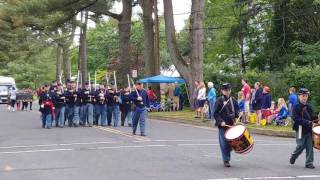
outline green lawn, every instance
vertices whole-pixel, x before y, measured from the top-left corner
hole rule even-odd
[[[203,120],[199,118],[195,118],[195,112],[188,110],[185,110],[181,111],[163,112],[151,112],[149,113],[149,117],[153,118],[157,118],[157,117],[169,119],[180,120],[186,122],[190,121],[190,123],[193,122],[204,123],[208,125],[211,125],[210,122],[206,121],[207,122],[203,122]],[[281,126],[270,125],[264,126],[258,126],[255,124],[247,124],[246,127],[251,128],[259,128],[271,130],[284,131],[292,131],[292,129],[291,125],[285,127]]]
[[[150,111],[149,116],[153,116],[169,118],[173,118],[186,120],[190,120],[190,121],[198,119],[199,120],[198,118],[194,118],[195,116],[195,112],[188,110],[182,110],[184,111],[180,111],[164,112],[151,112]]]

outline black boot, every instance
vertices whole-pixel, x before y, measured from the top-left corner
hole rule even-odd
[[[296,159],[292,156],[291,156],[289,161],[291,165],[292,163],[292,165],[295,164]]]
[[[309,164],[305,166],[305,168],[314,169],[316,167],[312,164]]]
[[[229,162],[230,161],[225,161],[224,164],[225,167],[231,167],[231,166]]]

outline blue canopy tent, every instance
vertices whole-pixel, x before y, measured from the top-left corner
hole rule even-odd
[[[175,77],[171,77],[162,75],[158,75],[156,76],[149,77],[142,79],[140,79],[139,82],[142,83],[148,83],[146,84],[151,83],[180,83],[185,85],[185,86],[187,90],[187,87],[184,79],[183,78]],[[189,98],[188,89],[187,92],[188,100],[190,100]]]
[[[139,80],[140,83],[185,83],[185,80],[183,78],[173,77],[166,76],[162,75],[158,75],[156,76],[150,77],[142,79]]]

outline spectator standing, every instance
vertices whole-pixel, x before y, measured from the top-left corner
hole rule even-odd
[[[15,111],[16,97],[16,91],[15,87],[11,87],[10,90],[10,96],[11,108],[13,112]]]
[[[177,111],[180,110],[180,99],[179,101],[181,93],[181,89],[178,83],[175,83],[175,87],[173,95],[173,100],[176,105],[176,109]]]
[[[250,111],[250,101],[251,93],[251,89],[248,83],[247,84],[247,80],[243,79],[242,80],[241,82],[243,86],[241,90],[243,94],[245,101],[245,120],[243,121],[248,122],[247,119],[248,121],[248,114]]]
[[[169,85],[168,83],[168,89],[167,93],[168,95],[168,99],[173,99],[174,85],[170,83]]]
[[[200,113],[199,115],[197,110],[198,108],[198,99],[197,101],[199,90],[199,83],[200,85],[199,81],[195,81],[194,87],[193,96],[192,96],[194,104],[194,108],[196,109],[196,116],[194,117],[198,118],[200,117]]]
[[[179,107],[180,109],[178,110],[183,110],[185,99],[185,95],[182,93],[180,93],[179,102]]]
[[[254,86],[255,90],[253,94],[252,95],[252,99],[251,99],[253,110],[256,112],[257,116],[257,124],[260,124],[261,118],[262,117],[261,110],[262,102],[263,90],[261,86],[260,82],[256,82]]]
[[[152,89],[150,85],[148,88],[148,89],[147,93],[149,101],[152,102],[156,100],[157,98],[155,93]]]
[[[203,115],[202,117],[203,114],[202,113],[204,105],[206,101],[206,88],[204,82],[200,82],[198,96],[197,98],[198,104],[197,114],[201,116],[202,119]]]
[[[289,112],[289,116],[292,116],[293,108],[293,107],[299,103],[298,101],[298,97],[296,93],[296,89],[293,87],[292,86],[289,90],[289,101],[288,106],[289,106],[288,108]]]
[[[208,82],[208,89],[209,87],[208,96],[209,107],[210,113],[210,119],[213,120],[214,120],[214,107],[216,100],[216,89],[214,88],[214,84],[212,82]]]
[[[272,99],[270,92],[270,88],[266,86],[263,89],[263,93],[262,97],[261,106],[262,117],[264,118],[268,118],[271,114],[271,111],[270,111]]]

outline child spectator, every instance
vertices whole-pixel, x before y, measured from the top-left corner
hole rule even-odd
[[[288,110],[285,100],[283,98],[279,98],[278,103],[278,113],[275,118],[275,122],[277,126],[282,125],[286,125],[285,122],[286,119],[289,113]]]
[[[206,101],[202,109],[202,114],[201,119],[208,118],[210,118],[209,107],[208,101]]]
[[[238,92],[238,99],[239,111],[239,115],[241,118],[241,122],[243,122],[244,124],[245,120],[245,103],[246,101],[243,95],[242,91]]]
[[[266,112],[264,112],[263,118],[266,119],[268,124],[272,124],[273,119],[274,120],[278,113],[278,111],[276,103],[273,101],[272,100],[270,109]]]

